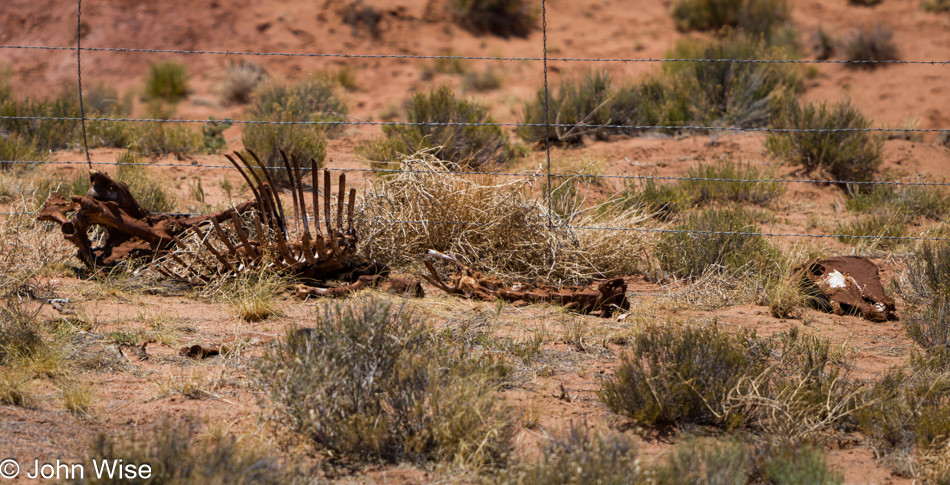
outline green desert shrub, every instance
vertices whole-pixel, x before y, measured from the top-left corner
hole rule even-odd
[[[536,16],[533,12],[530,2],[523,0],[452,0],[451,7],[453,18],[460,26],[479,34],[487,33],[504,37],[527,37],[531,30],[536,25]]]
[[[945,446],[950,436],[950,403],[947,396],[950,396],[950,379],[946,373],[910,374],[900,369],[893,369],[872,387],[864,398],[867,405],[858,410],[855,415],[858,429],[872,440],[882,455],[909,454],[915,449],[932,450]]]
[[[523,463],[509,471],[503,483],[518,484],[555,485],[568,484],[573,485],[590,484],[613,485],[640,483],[646,478],[646,474],[641,470],[636,445],[632,439],[620,434],[612,434],[604,435],[592,432],[588,428],[572,423],[570,429],[562,436],[554,437],[542,445],[541,459],[533,463]]]
[[[175,61],[163,61],[150,64],[148,72],[146,76],[144,92],[146,98],[154,100],[163,100],[174,104],[186,97],[189,92],[187,84],[188,75],[186,66]]]
[[[604,380],[597,397],[612,411],[643,425],[690,423],[716,424],[731,427],[741,424],[741,417],[727,412],[724,406],[727,395],[735,390],[743,377],[755,376],[765,371],[767,354],[759,354],[755,334],[729,334],[713,326],[700,328],[690,326],[680,329],[667,326],[650,328],[639,333],[633,343],[633,354],[622,357],[620,366],[611,377]]]
[[[882,162],[883,138],[864,131],[808,131],[804,132],[771,132],[766,139],[766,147],[770,153],[786,162],[798,166],[805,175],[817,172],[842,182],[864,182],[873,180]],[[871,127],[871,122],[848,100],[830,107],[824,103],[801,105],[789,95],[775,99],[772,106],[771,127],[780,130],[825,130],[844,129],[865,130]]]
[[[777,252],[760,234],[752,212],[740,207],[728,208],[716,208],[690,213],[683,221],[672,228],[674,232],[664,233],[656,245],[655,254],[661,269],[679,278],[697,278],[709,270],[739,273],[750,271],[764,271],[772,267],[771,261],[777,259]]]
[[[47,153],[39,151],[36,146],[27,139],[16,133],[11,133],[6,135],[0,135],[0,161],[8,162],[11,161],[44,161]],[[22,164],[17,164],[1,163],[0,170],[14,169]]]
[[[672,14],[679,30],[706,30],[719,31],[724,28],[733,28],[755,36],[771,40],[780,36],[788,36],[788,25],[791,7],[786,0],[677,0],[673,7]]]
[[[604,139],[613,134],[632,133],[622,128],[587,127],[586,125],[635,125],[639,119],[637,114],[641,103],[631,97],[639,92],[635,90],[617,90],[612,87],[612,82],[608,73],[592,71],[580,80],[569,79],[561,82],[554,94],[548,97],[548,115],[547,122],[552,125],[568,125],[566,126],[552,126],[547,129],[543,126],[520,126],[518,132],[520,137],[531,144],[544,141],[545,137],[552,141],[573,144],[582,142],[585,137]],[[523,123],[536,125],[545,123],[544,107],[545,99],[544,89],[539,89],[535,100],[525,103],[523,110]]]
[[[503,163],[514,157],[518,152],[510,145],[507,133],[498,126],[452,125],[438,125],[449,123],[495,123],[488,107],[473,101],[458,98],[449,87],[443,86],[427,94],[421,93],[415,95],[405,104],[407,125],[383,126],[384,136],[357,147],[357,153],[372,161],[383,163],[396,161],[401,156],[409,155],[425,150],[432,150],[432,154],[439,159],[475,168],[496,163]]]
[[[274,122],[290,122],[291,124],[251,123],[243,126],[243,145],[256,153],[278,183],[282,183],[288,180],[279,150],[283,149],[286,153],[295,155],[308,166],[312,158],[321,168],[326,155],[326,137],[342,133],[343,126],[332,122],[343,121],[348,109],[345,101],[336,94],[337,84],[326,76],[318,76],[293,85],[272,81],[265,83],[255,92],[248,110],[248,117],[251,121]],[[327,124],[306,124],[306,122],[331,123]]]
[[[749,483],[748,472],[752,465],[753,459],[747,448],[738,442],[717,442],[692,438],[688,438],[681,442],[661,460],[655,468],[656,482],[671,485],[702,484],[731,484],[740,485]]]
[[[499,465],[506,463],[512,444],[514,416],[496,396],[499,381],[508,370],[490,357],[474,356],[465,344],[443,340],[420,318],[404,308],[396,309],[378,299],[365,302],[328,307],[317,319],[313,329],[292,329],[260,362],[258,383],[269,400],[264,405],[273,424],[300,434],[318,448],[352,459],[374,461],[441,461],[458,464]]]
[[[135,128],[139,131],[138,138],[131,148],[144,156],[158,156],[173,155],[180,160],[184,159],[187,155],[200,151],[202,144],[201,134],[191,130],[188,123],[182,123],[171,121],[149,121]],[[153,102],[148,106],[147,118],[157,120],[172,120],[175,116],[175,105],[166,105],[160,102]]]
[[[22,141],[26,141],[35,146],[38,151],[43,152],[67,148],[74,139],[80,128],[80,122],[72,120],[40,119],[0,119],[0,133],[16,133]],[[80,118],[78,92],[66,88],[56,96],[46,100],[28,99],[15,99],[10,91],[0,92],[0,116],[15,117],[58,118]]]
[[[873,26],[863,26],[858,28],[843,41],[843,48],[846,58],[851,61],[885,61],[898,59],[898,49],[892,39],[893,31],[880,24]],[[849,65],[853,67],[872,69],[882,65],[874,62],[861,62]]]
[[[689,59],[760,59],[781,60],[791,58],[785,51],[744,36],[730,36],[709,41],[681,41],[668,58],[685,60],[664,63],[662,70],[632,85],[614,88],[607,73],[592,72],[580,80],[565,80],[548,98],[548,124],[561,126],[521,126],[518,131],[520,137],[530,143],[544,142],[545,138],[554,142],[579,143],[585,138],[604,139],[612,135],[631,135],[653,126],[675,127],[690,124],[737,127],[762,127],[770,120],[770,101],[778,92],[798,92],[801,88],[801,80],[792,65],[777,63],[730,62],[696,62]],[[523,109],[523,123],[533,125],[545,124],[544,91],[539,90],[534,100],[527,102]],[[604,128],[599,125],[610,125],[615,127]],[[674,127],[662,131],[677,131]]]
[[[762,127],[768,124],[770,117],[770,102],[777,93],[786,92],[793,93],[801,90],[801,81],[798,73],[791,64],[742,62],[701,62],[684,61],[664,63],[665,76],[682,79],[683,88],[675,95],[687,98],[684,103],[689,109],[689,118],[695,122],[708,124],[712,126],[748,127]],[[678,43],[671,57],[679,59],[752,59],[783,60],[791,59],[788,53],[776,47],[768,47],[762,42],[745,36],[732,36],[712,41],[683,41]]]
[[[141,470],[140,465],[149,465],[148,478],[103,474],[99,476],[88,466],[83,477],[77,477],[64,483],[103,484],[176,484],[193,485],[217,483],[227,483],[239,485],[275,485],[289,483],[303,483],[298,473],[283,466],[273,457],[264,454],[259,450],[240,442],[233,436],[213,436],[205,439],[200,435],[201,425],[195,418],[177,419],[167,417],[150,426],[140,425],[146,429],[121,436],[114,436],[101,432],[93,439],[86,453],[89,463],[105,461],[111,464],[116,461],[123,466],[134,464],[137,470]]]
[[[835,485],[844,482],[841,474],[829,469],[826,454],[821,448],[805,445],[744,444],[737,441],[725,442],[708,439],[689,438],[679,444],[660,461],[655,470],[656,483],[671,485],[704,484],[731,484],[764,483],[778,485]]]

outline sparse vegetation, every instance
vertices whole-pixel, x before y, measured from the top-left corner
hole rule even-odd
[[[475,168],[510,160],[516,153],[509,144],[508,135],[498,126],[477,126],[468,124],[495,123],[487,107],[473,101],[458,98],[450,88],[443,86],[427,94],[421,93],[415,95],[405,104],[407,125],[383,126],[384,137],[358,146],[357,153],[370,160],[384,164],[397,161],[400,156],[405,156],[426,150],[439,159]]]
[[[672,127],[690,124],[707,124],[714,126],[759,127],[768,124],[771,100],[777,92],[797,92],[802,86],[796,70],[787,65],[778,63],[722,62],[694,62],[685,60],[665,63],[662,70],[636,84],[614,89],[607,73],[591,73],[580,81],[568,80],[561,84],[548,101],[548,122],[559,127],[527,126],[518,128],[519,137],[530,143],[542,142],[546,137],[554,142],[579,143],[586,137],[603,139],[612,135],[633,134],[650,126]],[[680,42],[667,57],[679,59],[789,59],[789,53],[743,36],[731,36],[706,42],[698,41]],[[544,92],[540,89],[536,99],[524,105],[523,123],[544,125]],[[604,128],[597,125],[611,125],[617,128]],[[675,131],[674,127],[663,131]]]
[[[478,34],[488,33],[504,37],[527,37],[536,24],[536,16],[531,10],[530,3],[524,0],[452,0],[452,15],[457,24]]]
[[[885,61],[898,59],[898,49],[892,40],[893,32],[884,25],[878,24],[874,26],[863,26],[858,28],[844,40],[843,47],[846,58],[851,61],[860,61],[855,64],[850,64],[851,67],[873,69],[882,65],[879,63],[862,61]]]
[[[316,77],[294,85],[288,85],[274,81],[265,82],[255,93],[248,109],[248,118],[254,121],[287,123],[289,124],[255,123],[245,124],[243,128],[243,144],[257,154],[278,183],[284,183],[287,179],[279,149],[283,149],[289,154],[294,154],[308,167],[311,159],[317,162],[318,167],[322,167],[326,154],[326,137],[335,135],[342,131],[342,125],[326,124],[311,125],[306,122],[328,123],[343,120],[348,110],[346,104],[336,93],[336,83],[325,77]]]
[[[788,163],[799,166],[804,173],[820,172],[838,181],[849,182],[861,182],[872,181],[882,162],[883,139],[866,131],[810,131],[806,132],[775,132],[768,134],[766,146],[770,153]],[[790,129],[823,130],[844,129],[864,130],[871,127],[871,122],[848,100],[829,107],[825,103],[801,105],[788,95],[773,101],[771,124],[776,129]]]
[[[733,208],[709,209],[689,214],[684,221],[672,228],[676,231],[690,231],[665,233],[660,237],[654,253],[662,270],[681,278],[697,278],[709,270],[730,272],[734,274],[762,271],[771,268],[770,261],[777,257],[777,253],[762,236],[751,212],[740,207]]]
[[[170,103],[176,103],[186,97],[189,93],[187,82],[188,75],[186,66],[178,62],[169,60],[150,64],[144,92],[146,98],[155,100],[160,99]]]
[[[950,11],[950,1],[946,0],[923,0],[922,6],[925,11],[936,13]]]
[[[687,169],[686,179],[668,182],[648,177],[633,179],[628,183],[623,191],[607,204],[618,204],[622,208],[636,207],[662,221],[671,221],[674,216],[691,207],[711,203],[748,203],[766,205],[778,199],[785,192],[785,186],[779,182],[743,182],[755,180],[767,179],[773,176],[771,170],[762,170],[750,164],[737,163],[727,160],[721,160],[713,164],[700,163]]]
[[[515,416],[494,394],[505,367],[488,356],[471,356],[469,348],[439,338],[422,319],[405,308],[395,309],[378,299],[344,306],[333,305],[320,314],[313,329],[291,329],[261,363],[259,383],[270,400],[264,405],[273,424],[303,435],[316,447],[356,460],[381,460],[440,461],[457,464],[502,465],[507,461],[512,444]]]

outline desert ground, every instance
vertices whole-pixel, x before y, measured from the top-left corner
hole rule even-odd
[[[833,237],[868,215],[852,208],[849,193],[820,171],[808,173],[769,152],[764,131],[650,132],[550,146],[519,140],[514,126],[501,127],[524,148],[520,157],[480,169],[500,173],[485,184],[533,181],[521,194],[544,206],[542,174],[577,175],[575,209],[591,211],[624,191],[628,176],[683,177],[693,167],[729,162],[755,168],[762,177],[785,180],[767,201],[750,204],[758,229],[783,257],[789,269],[813,256],[858,255],[874,262],[897,316],[884,321],[827,312],[801,303],[777,318],[766,287],[742,273],[669,274],[653,255],[664,233],[603,231],[620,253],[638,259],[622,261],[630,308],[609,318],[580,314],[553,304],[516,305],[451,296],[426,282],[424,299],[411,299],[367,288],[342,299],[295,299],[290,282],[264,292],[265,319],[247,321],[234,286],[198,288],[144,276],[131,267],[101,273],[87,268],[55,224],[35,224],[31,218],[48,194],[38,188],[87,174],[86,153],[78,143],[43,153],[46,163],[1,171],[5,320],[27,317],[60,352],[45,363],[0,359],[0,372],[12,376],[0,389],[17,388],[29,398],[22,402],[6,399],[0,407],[0,454],[23,463],[87,460],[97,435],[118,439],[151,432],[164,423],[200,421],[193,446],[225,438],[315,482],[382,483],[541,481],[525,470],[552,452],[548,443],[580,425],[594,434],[619,435],[636,443],[638,468],[660,467],[686,442],[741,443],[752,449],[782,433],[760,423],[732,425],[684,420],[650,424],[611,409],[601,397],[605,382],[637,352],[637,336],[656,328],[716,328],[731,336],[751,331],[764,340],[794,330],[827,343],[833,363],[858,396],[898,367],[914,374],[913,359],[929,352],[909,335],[907,322],[931,318],[912,280],[921,246],[946,244],[948,211],[905,219],[902,237],[936,239],[856,243]],[[460,96],[486,106],[497,123],[516,124],[544,81],[540,19],[524,37],[474,33],[454,22],[449,1],[396,0],[386,1],[213,0],[208,2],[85,1],[77,30],[76,3],[62,0],[7,0],[0,9],[0,60],[14,98],[46,99],[77,87],[77,51],[25,49],[14,46],[75,47],[78,30],[83,48],[124,48],[136,51],[81,51],[82,87],[105,86],[128,98],[131,118],[150,118],[144,88],[150,64],[171,60],[188,67],[188,93],[175,107],[176,119],[247,119],[247,104],[227,102],[220,95],[230,62],[254,62],[278,82],[292,83],[323,73],[347,73],[340,91],[352,123],[327,140],[324,167],[346,175],[361,199],[387,180],[356,148],[382,135],[378,122],[404,120],[403,103],[413,95],[448,85]],[[517,414],[504,466],[440,458],[377,458],[338,454],[267,418],[273,406],[257,365],[291,329],[314,327],[325,310],[339,304],[358,306],[377,301],[411,312],[442,334],[471,342],[471,353],[505,362],[509,375],[492,390],[499,404]],[[885,64],[870,70],[836,62],[790,64],[802,81],[798,99],[804,103],[851,101],[877,128],[950,129],[950,12],[924,10],[918,0],[886,0],[871,6],[846,1],[798,0],[791,4],[788,25],[797,33],[798,60],[816,61],[815,35],[820,30],[842,40],[861,25],[890,27],[900,60],[935,63]],[[549,0],[544,4],[550,89],[593,72],[607,72],[618,86],[663,70],[660,61],[680,42],[714,39],[714,32],[678,30],[670,1],[616,0]],[[803,434],[798,445],[816,448],[839,483],[944,483],[950,462],[945,435],[889,454],[879,439],[854,422],[856,411]],[[254,197],[222,154],[244,149],[241,123],[223,130],[225,145],[209,152],[141,156],[148,178],[159,181],[176,202],[174,212],[207,213]],[[944,182],[950,173],[950,150],[938,131],[886,132],[875,181]],[[101,147],[88,150],[93,169],[112,174],[125,148]],[[672,219],[650,217],[646,206],[637,228],[668,229],[713,201],[686,208]],[[392,274],[416,280],[425,272],[423,253],[401,255]],[[242,343],[224,355],[195,360],[182,355],[183,347]],[[460,61],[459,72],[439,68],[431,57],[446,54],[487,58]],[[466,77],[492,70],[499,86],[483,90],[472,88]],[[948,397],[938,390],[927,398],[946,406]],[[333,54],[329,56],[250,55],[246,53]],[[215,52],[207,54],[139,51],[143,49]],[[590,281],[536,280],[530,283],[572,284]],[[827,60],[847,59],[839,46]],[[923,186],[943,198],[945,186]],[[501,271],[496,275],[513,282],[519,276]],[[790,483],[753,477],[751,483]],[[370,22],[352,12],[374,12]],[[946,369],[927,379],[943,382]],[[22,476],[14,483],[42,483]],[[292,193],[280,194],[289,208]]]

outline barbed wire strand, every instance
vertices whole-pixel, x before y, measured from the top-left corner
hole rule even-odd
[[[894,186],[950,186],[950,182],[915,182],[893,181],[856,181],[813,179],[792,179],[774,178],[754,179],[702,177],[645,175],[612,175],[579,173],[564,174],[550,173],[551,178],[607,179],[636,180],[702,181],[740,183],[800,183],[824,185],[871,185]],[[500,172],[478,171],[446,171],[434,172],[426,170],[389,169],[369,168],[348,168],[324,167],[332,171],[347,172],[361,172],[395,174],[402,173],[425,174],[445,174],[475,176],[486,175],[512,177],[547,177],[547,174],[539,172]],[[234,165],[191,165],[172,163],[135,163],[97,162],[98,165],[115,166],[172,167],[195,170],[204,169],[235,169]],[[86,162],[81,161],[8,161],[0,160],[0,164],[45,164],[78,165]],[[287,169],[281,165],[267,168],[276,171]]]
[[[81,14],[82,8],[82,0],[77,0],[77,47],[76,51],[77,71],[79,105],[81,121],[81,128],[86,157],[89,168],[92,170],[92,164],[88,145],[83,98],[82,81],[81,54],[82,50],[81,46],[82,28]]]
[[[784,128],[681,125],[621,125],[599,124],[513,123],[459,122],[378,122],[361,120],[355,121],[282,121],[256,120],[214,120],[184,119],[138,118],[92,118],[41,116],[0,116],[0,119],[23,120],[80,121],[143,122],[178,123],[204,123],[225,121],[236,124],[301,125],[333,126],[340,125],[401,126],[459,126],[540,127],[571,128],[575,127],[590,128],[609,128],[624,132],[659,130],[672,131],[719,131],[781,133],[832,133],[855,132],[901,133],[950,133],[950,128],[935,128],[931,129],[913,128],[810,128],[802,129]]]
[[[153,53],[166,54],[245,56],[278,57],[345,58],[368,59],[447,59],[501,61],[543,61],[538,57],[516,57],[468,56],[434,55],[319,53],[264,52],[247,51],[160,49],[102,47],[82,47],[81,50],[92,52]],[[809,60],[783,59],[737,59],[727,58],[705,59],[680,58],[606,58],[561,57],[547,59],[551,62],[601,62],[624,63],[657,62],[726,62],[749,63],[802,64],[912,64],[942,66],[950,65],[950,60]],[[65,50],[76,50],[76,47],[62,46],[0,45],[0,49]]]

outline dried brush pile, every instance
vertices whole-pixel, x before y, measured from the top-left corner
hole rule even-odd
[[[396,267],[417,264],[430,248],[451,255],[474,270],[505,279],[571,283],[597,278],[632,274],[643,266],[649,233],[598,228],[628,229],[637,227],[648,218],[641,210],[607,211],[587,210],[563,217],[549,213],[533,184],[540,179],[529,175],[498,182],[493,176],[481,174],[458,174],[459,167],[422,152],[402,160],[397,173],[376,180],[357,209],[358,231],[361,235],[360,256]]]

